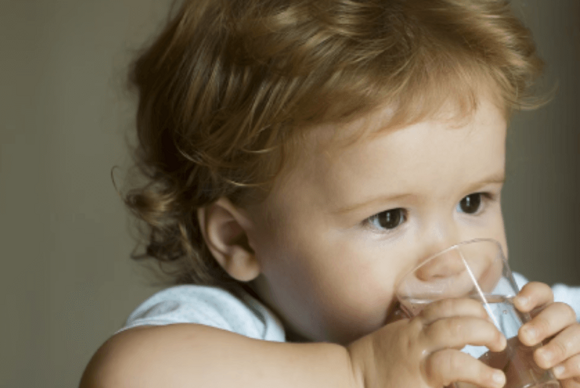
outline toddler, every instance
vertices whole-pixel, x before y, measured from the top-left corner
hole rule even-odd
[[[426,258],[458,242],[479,238],[493,238],[507,250],[500,200],[505,174],[506,126],[513,111],[539,106],[530,88],[543,69],[529,32],[514,16],[504,0],[185,0],[174,12],[163,31],[134,62],[130,79],[138,95],[136,162],[147,181],[126,194],[126,204],[147,226],[146,257],[155,258],[175,285],[146,300],[130,317],[126,325],[99,349],[86,369],[80,387],[255,387],[436,388],[460,381],[488,388],[505,386],[505,374],[460,351],[466,345],[485,346],[500,352],[507,344],[477,301],[459,298],[429,304],[415,319],[400,316],[394,292],[401,277]],[[543,369],[552,369],[564,388],[580,387],[580,328],[573,309],[580,310],[580,290],[559,286],[553,289],[516,275],[522,289],[514,302],[518,309],[535,317],[519,331],[519,340],[526,345],[544,344],[534,352],[534,361]]]

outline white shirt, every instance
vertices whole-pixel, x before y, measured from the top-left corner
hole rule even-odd
[[[265,306],[253,297],[246,293],[238,297],[225,290],[215,287],[192,285],[180,285],[163,290],[155,294],[139,306],[129,317],[125,325],[120,331],[137,326],[148,325],[164,325],[182,323],[192,323],[201,324],[237,333],[251,338],[281,342],[285,342],[285,332],[280,320]],[[580,314],[580,287],[570,287],[560,284],[553,286],[555,301],[564,302],[572,306],[578,318]],[[513,274],[516,282],[520,288],[529,281],[520,274]]]

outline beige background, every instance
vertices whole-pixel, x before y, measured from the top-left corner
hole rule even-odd
[[[84,367],[97,347],[121,325],[130,311],[154,290],[138,266],[128,258],[133,245],[127,217],[108,175],[113,165],[128,166],[122,135],[130,127],[133,111],[123,88],[125,65],[132,52],[156,29],[166,10],[167,0],[0,0],[0,242],[2,262],[0,273],[0,337],[0,387],[76,387]],[[549,64],[548,81],[560,80],[557,98],[542,110],[521,115],[514,121],[509,137],[509,180],[503,197],[512,266],[532,279],[580,284],[580,208],[578,191],[580,187],[580,1],[574,0],[514,2],[523,11],[538,40],[540,50]]]

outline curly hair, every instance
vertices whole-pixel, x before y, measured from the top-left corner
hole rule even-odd
[[[262,200],[283,166],[288,165],[308,130],[322,123],[345,122],[386,104],[396,107],[390,125],[411,124],[436,112],[446,100],[454,99],[464,113],[474,111],[482,87],[493,89],[496,101],[508,117],[513,110],[531,108],[539,104],[531,88],[543,69],[530,33],[513,14],[507,1],[497,0],[184,0],[169,19],[163,31],[132,63],[129,80],[138,97],[136,126],[138,142],[132,151],[135,163],[146,182],[127,192],[123,200],[144,227],[145,251],[131,255],[136,259],[155,258],[174,283],[190,283],[228,287],[234,282],[213,259],[204,243],[195,211],[225,196],[238,205]]]

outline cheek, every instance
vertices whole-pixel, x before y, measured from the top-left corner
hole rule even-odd
[[[383,326],[392,304],[394,282],[392,274],[397,272],[388,264],[388,260],[377,256],[355,245],[337,244],[333,247],[318,251],[313,249],[294,254],[293,268],[287,268],[286,275],[298,278],[293,285],[293,289],[287,299],[292,298],[294,312],[298,314],[294,319],[308,323],[312,329],[311,333],[315,340],[335,342],[345,344],[376,330]],[[285,294],[289,290],[283,290]]]
[[[482,222],[473,227],[472,224],[466,224],[462,226],[464,232],[462,233],[458,242],[462,241],[466,241],[479,238],[486,238],[495,240],[501,244],[504,255],[507,257],[507,242],[505,232],[503,217],[499,204]]]
[[[398,271],[396,258],[391,247],[382,246],[373,250],[369,247],[381,245],[357,237],[328,233],[311,221],[309,231],[302,228],[291,228],[290,222],[280,226],[276,232],[264,230],[254,248],[262,269],[262,285],[260,295],[278,315],[286,328],[311,340],[346,344],[383,326],[392,304],[394,284]]]
[[[321,309],[324,313],[323,318],[327,324],[325,340],[347,344],[382,327],[386,322],[388,313],[392,307],[393,292],[388,290],[370,276],[358,278],[339,289],[337,294],[321,299]]]

